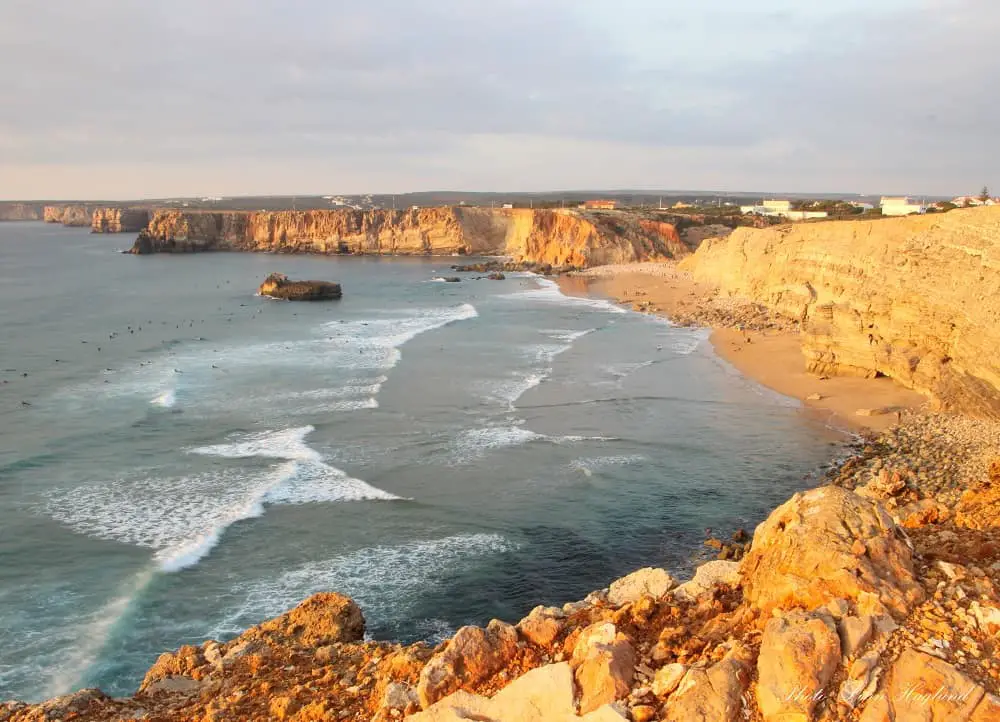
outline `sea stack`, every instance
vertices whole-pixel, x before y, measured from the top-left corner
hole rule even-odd
[[[342,295],[341,284],[331,282],[311,280],[301,281],[292,281],[285,274],[277,273],[272,273],[262,283],[258,291],[260,295],[291,301],[311,301],[340,299]]]

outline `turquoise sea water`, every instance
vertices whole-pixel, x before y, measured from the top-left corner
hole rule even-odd
[[[135,257],[116,253],[132,236],[91,236],[84,231],[34,223],[0,223],[0,698],[36,699],[96,684],[115,694],[131,693],[159,652],[210,638],[227,638],[323,589],[348,593],[362,605],[373,638],[408,640],[439,638],[463,624],[518,618],[536,604],[572,601],[640,565],[661,564],[679,572],[689,569],[709,526],[719,534],[755,524],[827,460],[838,435],[803,416],[798,406],[745,380],[713,355],[703,330],[678,328],[595,299],[564,297],[550,280],[514,273],[505,281],[437,282],[453,259],[330,258],[231,254]],[[256,286],[270,271],[343,282],[342,302],[291,305],[253,296]]]

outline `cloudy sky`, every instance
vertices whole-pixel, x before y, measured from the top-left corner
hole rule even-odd
[[[509,190],[624,188],[939,194],[975,193],[987,182],[1000,191],[1000,95],[997,91],[1000,0],[379,0],[75,0],[59,3],[1,0],[0,22],[0,198],[131,198],[182,195],[349,193],[440,189]]]

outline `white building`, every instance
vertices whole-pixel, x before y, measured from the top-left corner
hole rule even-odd
[[[881,211],[884,216],[901,216],[926,213],[927,209],[925,205],[918,203],[913,203],[909,197],[882,197],[880,203]]]
[[[985,205],[990,206],[997,204],[999,200],[992,198],[988,198],[984,201],[980,197],[974,196],[962,196],[953,199],[951,202],[957,206],[962,207],[976,207]]]
[[[828,213],[824,211],[795,211],[791,210],[791,201],[785,200],[764,200],[761,205],[749,206],[741,206],[740,209],[742,214],[752,214],[773,217],[783,217],[792,220],[803,220],[824,218],[828,217]]]
[[[857,201],[853,201],[848,204],[853,207],[859,209],[863,212],[874,210],[875,206],[873,204],[862,202]]]
[[[762,203],[763,208],[767,209],[777,215],[783,215],[791,211],[791,201],[787,200],[780,200],[772,199],[770,200],[764,200]]]

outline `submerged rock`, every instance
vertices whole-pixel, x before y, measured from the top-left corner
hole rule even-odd
[[[331,282],[310,280],[304,281],[291,281],[286,275],[278,273],[271,273],[259,287],[259,295],[286,300],[299,301],[332,300],[341,298],[342,292],[340,284]]]

